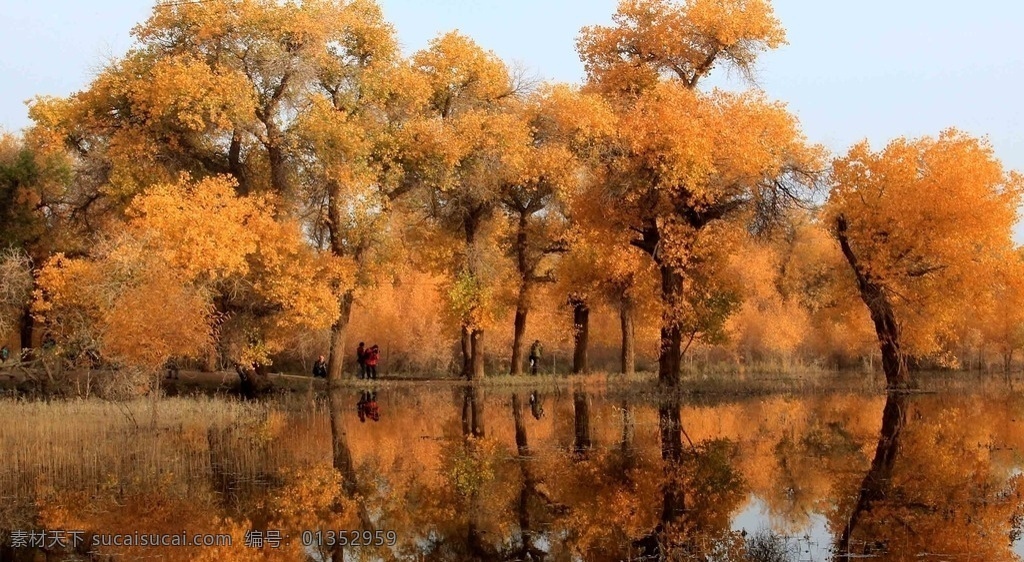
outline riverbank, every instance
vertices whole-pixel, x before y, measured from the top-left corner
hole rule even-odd
[[[871,393],[885,391],[884,378],[880,372],[801,370],[789,373],[774,369],[769,371],[742,371],[686,372],[677,393],[684,395],[752,396],[774,394],[801,394],[831,392],[862,392]],[[83,370],[49,376],[43,369],[8,365],[0,369],[0,396],[36,399],[103,397],[103,382],[114,375],[113,371]],[[643,395],[665,395],[666,389],[659,384],[656,373],[645,372],[626,376],[612,373],[598,373],[579,375],[497,375],[472,383],[479,386],[495,388],[555,390],[580,385],[614,394]],[[238,396],[240,384],[237,374],[232,371],[209,372],[180,371],[176,377],[161,377],[161,392],[166,396]],[[1008,378],[1001,373],[967,372],[917,372],[918,391],[965,391],[988,388],[1011,389],[1024,380],[1019,372]],[[439,388],[464,386],[468,382],[458,378],[439,376],[386,375],[374,381],[345,378],[339,384],[345,388]],[[306,375],[272,373],[266,376],[270,384],[269,395],[323,394],[327,391],[327,381]]]

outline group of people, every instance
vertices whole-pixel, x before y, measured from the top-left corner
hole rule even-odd
[[[377,379],[377,366],[379,362],[380,350],[377,344],[367,348],[364,342],[360,342],[356,350],[357,368],[357,375],[359,379]],[[328,368],[325,358],[322,354],[314,364],[313,369],[313,376],[317,378],[327,378],[328,374]]]
[[[367,349],[364,342],[359,342],[356,352],[357,368],[357,378],[377,380],[377,367],[379,360],[379,346],[375,344]],[[539,340],[535,340],[530,349],[529,360],[530,368],[533,375],[537,374],[542,354],[542,347]],[[313,376],[317,378],[327,378],[328,374],[327,363],[324,356],[320,355],[313,367]]]
[[[377,379],[377,367],[379,360],[379,347],[375,343],[371,348],[366,348],[364,342],[360,342],[356,350],[357,362],[358,367],[357,372],[358,379]]]

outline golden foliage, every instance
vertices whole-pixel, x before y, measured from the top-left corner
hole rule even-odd
[[[664,75],[669,75],[693,87],[719,63],[726,63],[745,73],[750,73],[757,56],[762,52],[784,44],[785,34],[768,0],[688,0],[682,3],[671,0],[621,0],[613,17],[613,26],[593,26],[584,28],[578,40],[578,49],[584,62],[590,83],[607,92],[636,94],[654,87]]]
[[[297,224],[276,222],[270,215],[270,205],[260,198],[237,198],[230,179],[215,178],[194,182],[185,177],[175,184],[158,185],[139,196],[127,210],[128,221],[113,232],[92,258],[69,259],[59,255],[49,261],[39,275],[35,310],[57,333],[61,342],[79,347],[81,351],[94,350],[120,362],[154,372],[173,356],[195,357],[205,351],[225,310],[215,311],[215,300],[225,301],[249,292],[251,306],[269,308],[265,335],[253,345],[269,345],[274,352],[273,330],[316,329],[330,325],[337,313],[333,291],[349,276],[340,259],[318,257],[302,240]]]
[[[987,142],[951,129],[934,138],[898,139],[876,153],[864,142],[834,163],[832,174],[833,187],[823,220],[833,230],[841,219],[848,225],[846,234],[861,275],[884,290],[905,330],[907,344],[913,353],[928,354],[939,350],[942,338],[952,337],[951,328],[986,287],[998,265],[1006,261],[1012,249],[1011,230],[1015,223],[1024,181],[1018,173],[1006,173]]]

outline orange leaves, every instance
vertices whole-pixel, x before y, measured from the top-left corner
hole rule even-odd
[[[129,231],[147,246],[147,252],[179,274],[186,283],[210,283],[223,280],[234,275],[245,275],[248,270],[247,256],[256,251],[262,227],[269,221],[269,205],[259,198],[239,198],[234,195],[234,181],[225,177],[205,179],[194,184],[186,178],[178,183],[157,185],[135,200],[127,211]]]
[[[833,190],[826,208],[826,220],[833,229],[842,216],[848,225],[846,235],[865,278],[882,287],[907,327],[911,348],[919,352],[935,351],[938,336],[947,335],[950,328],[990,279],[989,274],[1012,250],[1011,230],[1017,219],[1017,210],[1024,185],[1018,175],[1005,172],[987,142],[950,129],[936,138],[898,139],[879,152],[872,152],[865,142],[852,148],[847,156],[835,161],[832,171]]]
[[[413,56],[413,63],[427,78],[431,93],[431,102],[433,110],[443,117],[448,117],[462,110],[492,104],[511,94],[513,90],[512,81],[504,62],[491,52],[483,50],[471,39],[456,32],[450,32],[433,40],[427,49]]]
[[[102,319],[101,350],[106,356],[149,372],[157,372],[171,356],[199,354],[211,344],[209,327],[214,310],[203,291],[177,283],[170,270],[163,272],[155,272],[140,285],[129,287],[115,299]]]
[[[788,164],[797,162],[811,169],[816,160],[816,152],[805,147],[795,119],[781,105],[768,102],[758,94],[699,93],[673,83],[664,83],[646,94],[623,116],[623,139],[631,153],[631,159],[621,163],[631,168],[631,176],[650,180],[654,188],[667,191],[667,197],[682,199],[685,204],[699,210],[756,188],[759,182],[778,176]]]
[[[785,36],[768,0],[690,0],[680,4],[671,0],[622,0],[613,18],[613,27],[593,26],[582,29],[577,45],[591,84],[604,92],[635,95],[654,87],[663,76],[669,76],[692,88],[719,62],[726,62],[743,73],[750,73],[757,56],[762,52],[784,44]]]
[[[135,199],[128,212],[129,220],[116,228],[91,259],[67,259],[58,255],[40,272],[36,309],[56,330],[63,343],[96,350],[120,362],[153,372],[172,356],[198,356],[210,343],[215,321],[213,299],[248,298],[252,307],[269,309],[267,329],[323,328],[332,324],[338,313],[334,291],[351,277],[348,268],[338,259],[321,260],[306,244],[297,224],[280,222],[273,219],[269,205],[261,199],[235,197],[231,179],[211,178],[193,183],[186,177],[175,184],[158,185]],[[275,340],[264,335],[258,345],[275,349]]]
[[[134,112],[140,113],[149,125],[165,122],[189,131],[229,130],[236,124],[250,120],[255,108],[255,101],[243,76],[223,69],[213,69],[203,62],[189,55],[159,59],[149,68],[144,70],[147,74],[147,80],[134,80],[124,85],[131,89],[124,94],[130,98]]]

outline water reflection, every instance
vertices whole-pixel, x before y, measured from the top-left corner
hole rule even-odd
[[[331,390],[323,401],[292,400],[258,405],[175,398],[163,406],[158,429],[134,423],[132,413],[104,403],[43,404],[0,403],[0,560],[1018,560],[1014,542],[1022,517],[1022,400],[1012,394],[766,397],[698,402],[676,398],[641,399],[603,388],[513,392],[475,387]],[[231,538],[231,545],[152,547],[47,544],[12,547],[24,532],[81,531],[86,539],[99,533],[215,533]],[[394,532],[394,543],[352,544],[351,538]],[[370,532],[351,536],[342,544],[340,531]]]

